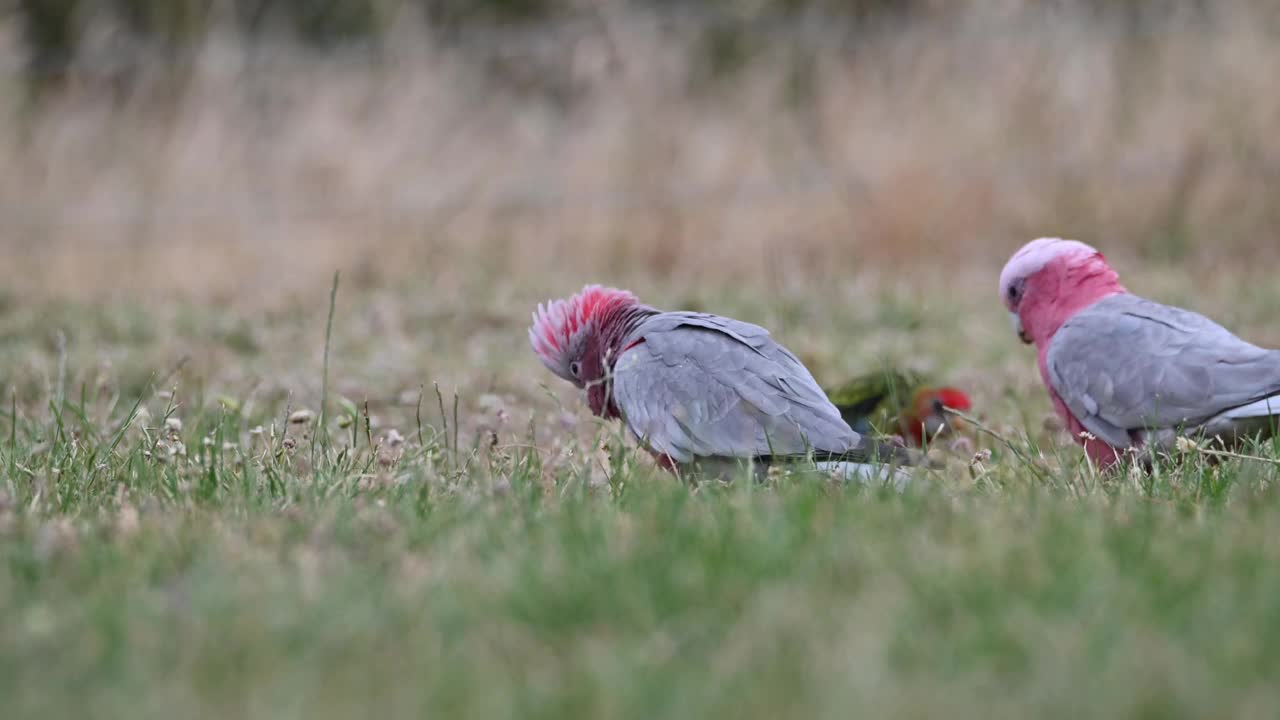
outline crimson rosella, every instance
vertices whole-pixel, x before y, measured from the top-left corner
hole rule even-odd
[[[969,396],[957,388],[935,386],[920,374],[904,370],[885,368],[852,379],[828,391],[828,395],[843,417],[856,432],[900,435],[909,445],[920,447],[964,426],[963,421],[947,413],[948,409],[968,412],[972,406]]]

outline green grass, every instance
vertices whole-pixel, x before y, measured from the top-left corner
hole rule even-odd
[[[1069,440],[1042,428],[1049,406],[1035,382],[1034,355],[1015,345],[989,297],[948,287],[914,302],[895,292],[891,308],[804,302],[815,287],[797,284],[767,302],[744,290],[715,289],[705,295],[711,308],[769,324],[828,378],[879,359],[923,359],[974,389],[985,421],[1011,440],[1026,461],[984,435],[974,440],[990,459],[937,450],[947,467],[921,477],[906,494],[842,485],[802,472],[767,482],[686,486],[659,472],[614,427],[589,420],[573,392],[546,374],[523,346],[524,308],[543,291],[516,288],[507,301],[477,304],[468,314],[422,288],[354,288],[338,298],[328,362],[323,351],[329,307],[321,301],[268,312],[188,305],[16,303],[0,311],[6,400],[0,415],[0,686],[6,717],[881,717],[1262,717],[1280,704],[1280,503],[1273,464],[1240,459],[1213,466],[1196,456],[1106,478],[1090,472]],[[1231,306],[1238,286],[1207,287],[1210,307]],[[314,434],[324,392],[329,406],[321,443]],[[301,407],[313,411],[309,423],[289,420]],[[1162,277],[1134,282],[1159,289]],[[1249,452],[1279,458],[1272,446]]]

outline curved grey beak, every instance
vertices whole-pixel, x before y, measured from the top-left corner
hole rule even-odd
[[[1024,329],[1019,314],[1010,312],[1010,314],[1013,326],[1016,333],[1021,341],[1026,344],[1031,344],[1032,340],[1026,333]]]

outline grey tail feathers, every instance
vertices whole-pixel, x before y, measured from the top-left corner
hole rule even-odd
[[[1280,416],[1280,392],[1270,396],[1226,411],[1221,413],[1221,417],[1236,419],[1243,419],[1274,416]]]

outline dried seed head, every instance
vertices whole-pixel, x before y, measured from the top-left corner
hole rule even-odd
[[[299,425],[303,425],[311,423],[314,418],[314,414],[310,410],[304,409],[299,409],[290,414],[288,420],[290,424]]]
[[[1175,439],[1175,448],[1181,453],[1192,453],[1200,450],[1200,445],[1190,438],[1180,436]]]
[[[967,467],[969,476],[975,481],[989,473],[986,463],[990,461],[992,457],[992,450],[984,448],[974,453]]]
[[[164,426],[167,431],[174,433],[180,433],[183,428],[183,423],[178,417],[168,417],[165,421]]]
[[[385,467],[390,467],[400,460],[403,453],[404,439],[400,433],[393,428],[388,431],[383,435],[383,439],[378,448],[378,462]]]

